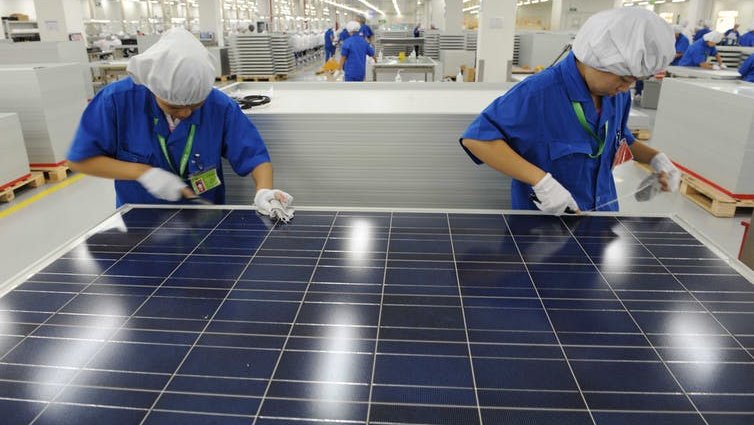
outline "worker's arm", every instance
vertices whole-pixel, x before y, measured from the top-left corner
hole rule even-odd
[[[630,147],[632,153],[634,158],[638,162],[648,164],[652,159],[655,155],[659,153],[657,150],[640,141],[636,140]]]
[[[136,180],[145,172],[152,168],[150,165],[130,162],[118,160],[107,156],[96,156],[77,162],[69,161],[69,166],[73,171],[94,176],[119,180]]]
[[[705,69],[711,69],[713,68],[713,64],[708,62],[701,62],[699,65],[700,68]]]
[[[340,62],[339,64],[339,68],[342,70],[346,61],[347,57],[342,55],[341,56]]]
[[[722,68],[723,62],[721,58],[721,56],[718,52],[716,55],[717,64],[718,63]]]
[[[273,168],[271,162],[266,162],[259,165],[252,170],[251,176],[255,183],[257,191],[261,189],[273,189]]]
[[[463,139],[462,144],[474,155],[490,167],[517,180],[533,186],[537,184],[547,173],[538,167],[530,163],[513,150],[504,140],[497,140],[488,142],[471,139]]]

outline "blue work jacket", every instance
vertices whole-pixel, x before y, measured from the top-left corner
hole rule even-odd
[[[364,81],[366,74],[366,57],[375,55],[374,49],[363,37],[350,37],[341,48],[341,53],[346,59],[343,69],[345,76],[345,81]]]
[[[350,36],[350,33],[345,29],[344,29],[340,32],[339,37],[339,41],[341,42],[341,46]]]
[[[334,33],[334,29],[330,28],[325,32],[324,39],[324,45],[326,49],[330,49],[334,48],[333,41]]]
[[[708,47],[707,42],[702,39],[695,42],[688,48],[681,59],[678,64],[680,66],[698,66],[702,63],[706,62],[709,56],[714,56],[718,53],[716,47]]]
[[[366,24],[362,24],[359,31],[359,35],[366,39],[368,39],[374,35],[373,31],[370,26]]]
[[[687,37],[683,34],[679,34],[679,35],[676,39],[675,45],[675,49],[676,53],[686,54],[684,53],[689,49],[690,43]],[[674,66],[679,64],[683,56],[676,58],[672,61],[670,65]]]
[[[742,63],[738,70],[741,75],[743,80],[745,81],[754,83],[754,54],[751,54],[747,60]]]
[[[694,34],[693,39],[694,43],[695,42],[704,38],[702,37],[713,30],[710,29],[705,27],[700,29]]]
[[[602,112],[598,114],[585,82],[577,70],[575,57],[572,52],[560,63],[515,85],[512,89],[489,105],[471,124],[461,138],[483,141],[504,140],[516,152],[529,162],[549,173],[570,192],[582,211],[596,209],[606,211],[618,211],[618,202],[606,204],[618,198],[612,173],[612,163],[620,142],[624,137],[629,146],[635,140],[626,127],[630,110],[630,94],[624,93],[602,98]],[[511,188],[512,208],[517,209],[537,209],[530,196],[533,192],[532,187],[518,180],[513,180]],[[589,156],[597,151],[597,143],[580,124],[571,102],[580,102],[588,123],[601,140],[606,140],[603,154],[595,159]],[[473,161],[480,165],[482,161],[466,149]],[[607,135],[605,129],[606,121],[608,125]]]
[[[105,87],[96,95],[85,109],[68,155],[69,161],[80,161],[97,156],[106,156],[123,161],[146,164],[174,172],[164,155],[157,138],[158,133],[164,137],[171,160],[175,167],[179,167],[191,126],[195,124],[195,134],[190,160],[184,177],[200,171],[215,167],[222,182],[223,178],[221,158],[226,158],[236,173],[244,177],[260,164],[271,161],[266,147],[258,131],[233,100],[220,91],[213,89],[201,107],[193,112],[189,118],[181,121],[171,134],[164,112],[158,106],[154,96],[145,86],[136,84],[128,77]],[[158,199],[149,194],[137,181],[115,180],[117,206],[129,203],[163,204],[169,202]],[[225,183],[202,194],[203,198],[218,204],[225,203]]]
[[[739,45],[745,47],[754,47],[754,31],[750,31],[742,35],[739,39]]]

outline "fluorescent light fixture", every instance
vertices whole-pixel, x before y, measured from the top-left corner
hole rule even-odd
[[[463,12],[467,12],[478,9],[482,6],[479,5],[475,5],[477,6],[471,6],[463,9]]]
[[[365,0],[357,0],[361,3],[370,8],[374,10],[383,16],[387,15],[381,10],[377,8],[377,7]]]
[[[469,2],[473,0],[463,0],[463,2],[464,4]]]
[[[339,8],[353,12],[363,15],[365,15],[366,11],[361,10],[348,6],[333,2],[334,1],[328,0],[323,0],[324,2],[325,3],[333,6]]]
[[[650,3],[647,1],[642,1],[637,4],[641,6],[647,5]]]
[[[399,17],[402,16],[402,15],[397,3],[397,0],[392,0],[393,5],[396,12]]]

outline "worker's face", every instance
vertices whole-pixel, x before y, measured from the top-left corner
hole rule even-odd
[[[584,78],[588,88],[593,95],[600,96],[613,96],[619,93],[629,91],[630,87],[637,81],[637,78],[629,76],[619,76],[611,73],[598,70],[588,66],[584,66]]]
[[[177,119],[182,120],[189,118],[193,111],[200,108],[204,103],[204,101],[191,105],[172,105],[168,103],[159,97],[155,96],[157,103],[161,110],[172,117]]]
[[[715,47],[716,45],[716,43],[712,41],[707,41],[706,44],[710,47]]]

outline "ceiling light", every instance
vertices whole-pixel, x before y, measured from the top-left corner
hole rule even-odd
[[[396,0],[392,0],[393,5],[396,12],[399,17],[402,15],[400,10],[399,8]]]
[[[361,10],[337,3],[334,2],[330,0],[323,0],[325,4],[326,3],[329,4],[338,8],[340,8],[363,15],[365,15],[366,11]],[[336,13],[338,13],[337,10]]]
[[[471,6],[463,9],[463,12],[467,12],[478,9],[482,6],[479,5],[475,5],[477,6]]]
[[[385,16],[385,13],[381,10],[367,1],[365,0],[357,0],[366,6],[374,10],[383,16]]]

